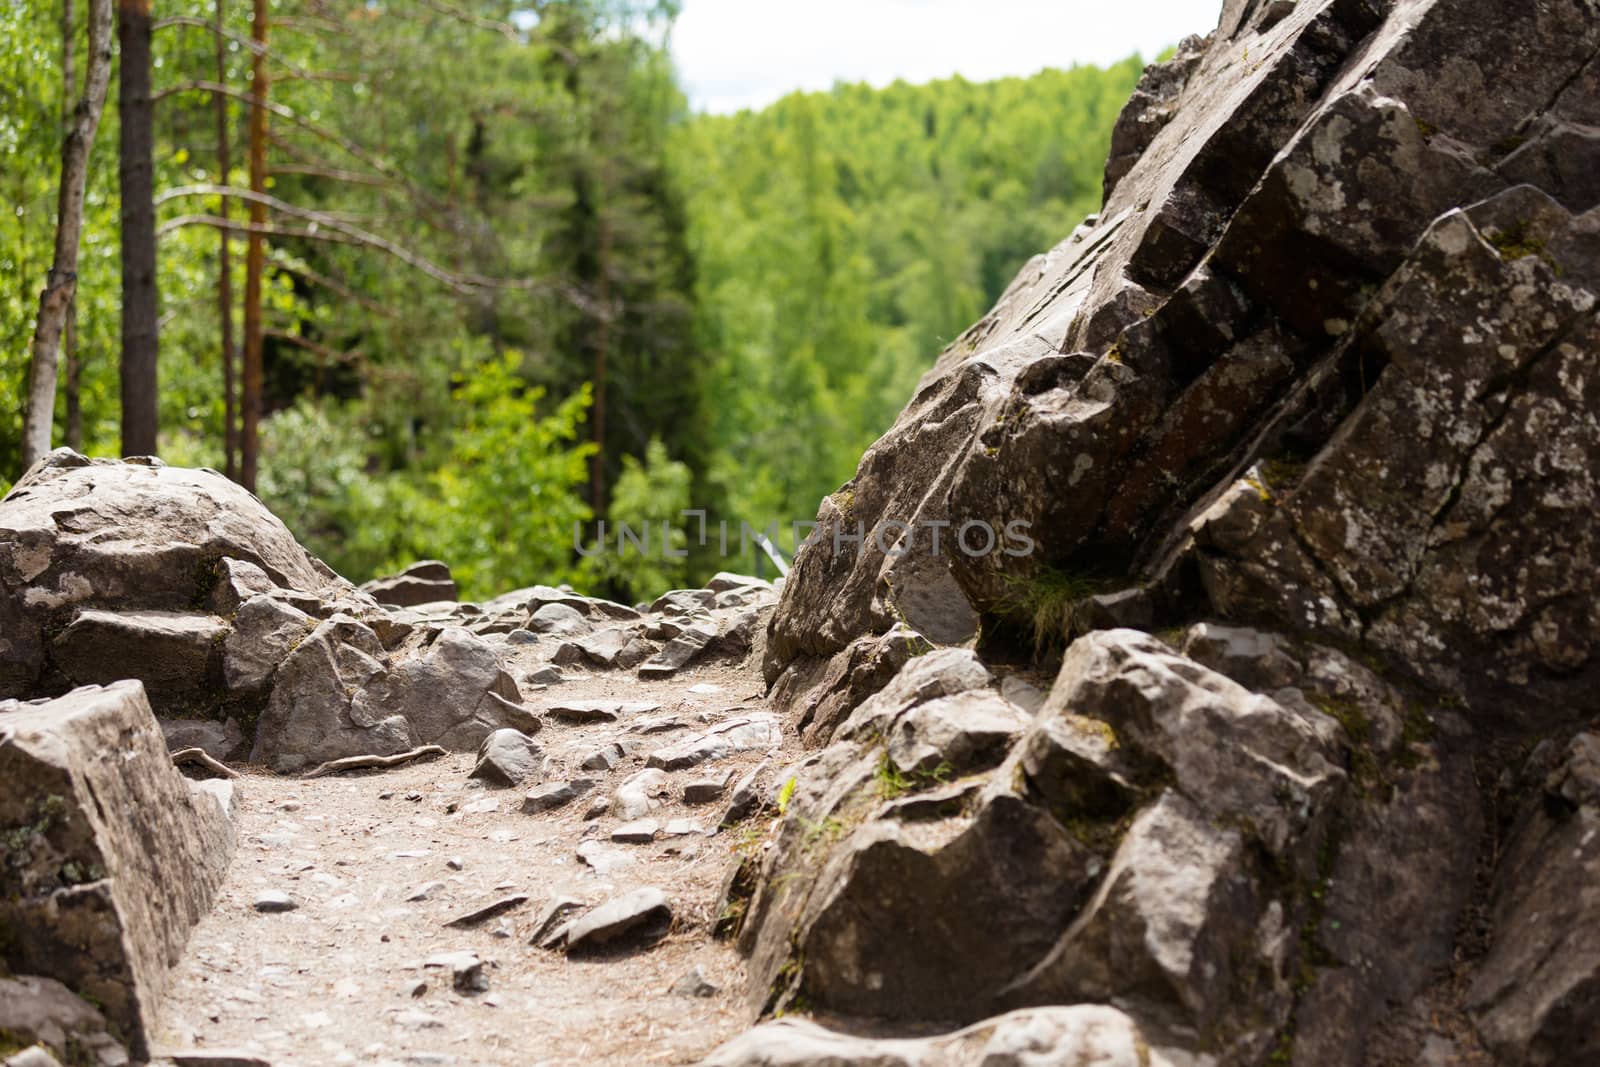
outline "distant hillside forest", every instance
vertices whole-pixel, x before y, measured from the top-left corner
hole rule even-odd
[[[562,579],[620,596],[645,596],[713,570],[756,567],[689,542],[687,554],[578,556],[573,525],[671,520],[693,507],[738,526],[808,519],[891,421],[941,347],[988,308],[1020,265],[1097,209],[1110,128],[1143,67],[1140,59],[977,85],[961,80],[793,95],[758,113],[691,115],[666,51],[675,4],[632,0],[405,0],[177,0],[119,4],[109,85],[88,161],[76,286],[61,334],[50,442],[105,455],[154,449],[169,463],[216,467],[253,488],[317,554],[355,581],[425,556],[448,559],[469,596]],[[35,325],[55,252],[63,144],[93,92],[103,0],[25,0],[0,6],[0,406],[0,477],[19,475]]]

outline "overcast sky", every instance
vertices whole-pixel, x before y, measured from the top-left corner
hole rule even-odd
[[[838,80],[887,84],[899,78],[918,83],[959,73],[972,81],[1031,74],[1045,67],[1083,63],[1106,64],[1140,51],[1147,59],[1188,34],[1210,32],[1221,7],[1219,0],[685,0],[673,37],[673,52],[694,108],[717,112],[764,106],[791,91],[828,89]]]

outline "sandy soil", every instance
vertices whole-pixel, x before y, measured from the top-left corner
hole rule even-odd
[[[709,834],[659,838],[651,845],[614,845],[632,861],[602,877],[574,853],[585,839],[606,841],[619,821],[613,814],[585,820],[590,805],[643,767],[649,752],[687,736],[704,721],[766,709],[757,678],[737,668],[692,669],[666,682],[644,683],[627,673],[595,674],[525,695],[536,709],[558,700],[611,697],[660,702],[662,709],[644,719],[677,718],[683,728],[644,733],[637,719],[582,727],[549,721],[536,739],[559,765],[600,782],[592,792],[556,811],[529,816],[519,809],[526,788],[495,789],[467,779],[474,758],[459,755],[386,771],[301,780],[246,769],[236,783],[237,854],[214,910],[196,929],[163,1006],[157,1042],[168,1049],[237,1049],[265,1057],[277,1067],[365,1064],[529,1065],[690,1063],[748,1024],[742,964],[731,948],[710,938],[720,884],[742,830],[712,834],[728,800],[696,806],[681,803],[682,785],[730,767],[737,776],[765,759],[792,760],[794,751],[750,752],[670,774],[673,787],[652,819],[694,818]],[[581,960],[528,943],[546,900],[567,894],[593,905],[645,885],[665,890],[675,911],[671,933],[655,945]],[[466,950],[484,959],[489,990],[469,996],[453,991],[448,972],[423,966],[435,954]],[[517,892],[528,902],[473,929],[448,928],[445,922]],[[637,747],[610,772],[577,771],[582,756],[616,739]],[[668,992],[695,965],[720,989],[710,998]],[[299,906],[291,912],[259,913],[254,904],[265,890],[285,891]],[[406,899],[429,882],[442,883],[420,902]],[[689,693],[696,684],[717,686],[717,693]]]

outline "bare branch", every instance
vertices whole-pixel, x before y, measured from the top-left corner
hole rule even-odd
[[[205,225],[240,233],[308,239],[373,248],[383,252],[458,292],[469,292],[480,289],[498,289],[523,291],[560,290],[549,284],[526,280],[504,280],[448,271],[424,257],[386,239],[315,211],[299,208],[265,194],[226,186],[198,185],[168,191],[161,199],[168,200],[181,195],[220,195],[265,205],[282,214],[309,221],[311,225],[302,229],[287,229],[268,223],[258,227],[210,215],[184,215],[167,220],[158,227],[158,237],[191,225]],[[568,293],[569,299],[576,299],[576,294]]]
[[[295,163],[277,163],[272,167],[274,175],[296,175],[321,178],[348,184],[352,184],[383,188],[391,188],[393,183],[386,179],[343,169]],[[275,138],[273,144],[282,146]]]
[[[523,39],[522,35],[512,24],[482,17],[438,0],[420,0],[423,6],[469,25],[499,33],[514,42],[521,43]]]
[[[408,182],[393,166],[337,132],[306,119],[293,110],[281,104],[269,101],[264,104],[267,111],[287,120],[298,127],[329,143],[336,145],[354,158],[393,180],[404,188],[421,203],[436,211],[442,210],[442,206],[424,191]],[[220,94],[249,103],[252,97],[248,94],[214,82],[193,81],[166,88],[153,95],[153,100],[182,92],[203,92]]]
[[[172,16],[152,23],[152,32],[171,27],[196,28],[203,29],[241,45],[254,54],[262,55],[283,67],[297,78],[305,79],[314,76],[273,52],[269,47],[247,36],[220,26],[216,22],[193,16]],[[160,99],[167,91],[154,93],[152,99]]]
[[[263,336],[285,342],[315,354],[325,362],[348,363],[358,363],[365,359],[364,354],[360,349],[349,351],[340,351],[300,335],[276,328],[266,327],[263,331]]]

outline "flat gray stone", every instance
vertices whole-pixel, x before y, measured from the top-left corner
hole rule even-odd
[[[296,910],[299,905],[287,893],[276,890],[266,890],[257,895],[253,906],[256,911],[266,914],[284,913]]]
[[[564,700],[550,705],[546,710],[547,716],[568,722],[581,724],[614,722],[623,717],[646,714],[659,710],[660,704],[646,701],[628,701],[609,699]]]
[[[648,844],[653,842],[659,831],[659,824],[653,819],[642,819],[623,824],[614,829],[610,835],[613,842],[628,844]]]
[[[692,781],[685,786],[683,796],[685,803],[692,804],[703,804],[716,801],[726,792],[732,780],[733,773],[732,769],[725,769],[719,774]]]
[[[568,952],[613,944],[626,938],[662,937],[671,926],[672,911],[665,893],[656,888],[643,888],[613,899],[576,920],[569,927],[566,940]]]
[[[726,720],[703,732],[652,753],[647,760],[648,767],[666,770],[682,770],[706,762],[723,759],[740,752],[774,748],[782,742],[777,717],[769,713],[758,713]]]
[[[533,814],[560,808],[592,789],[596,783],[591,779],[584,778],[543,784],[531,790],[525,795],[521,809],[524,813]]]

